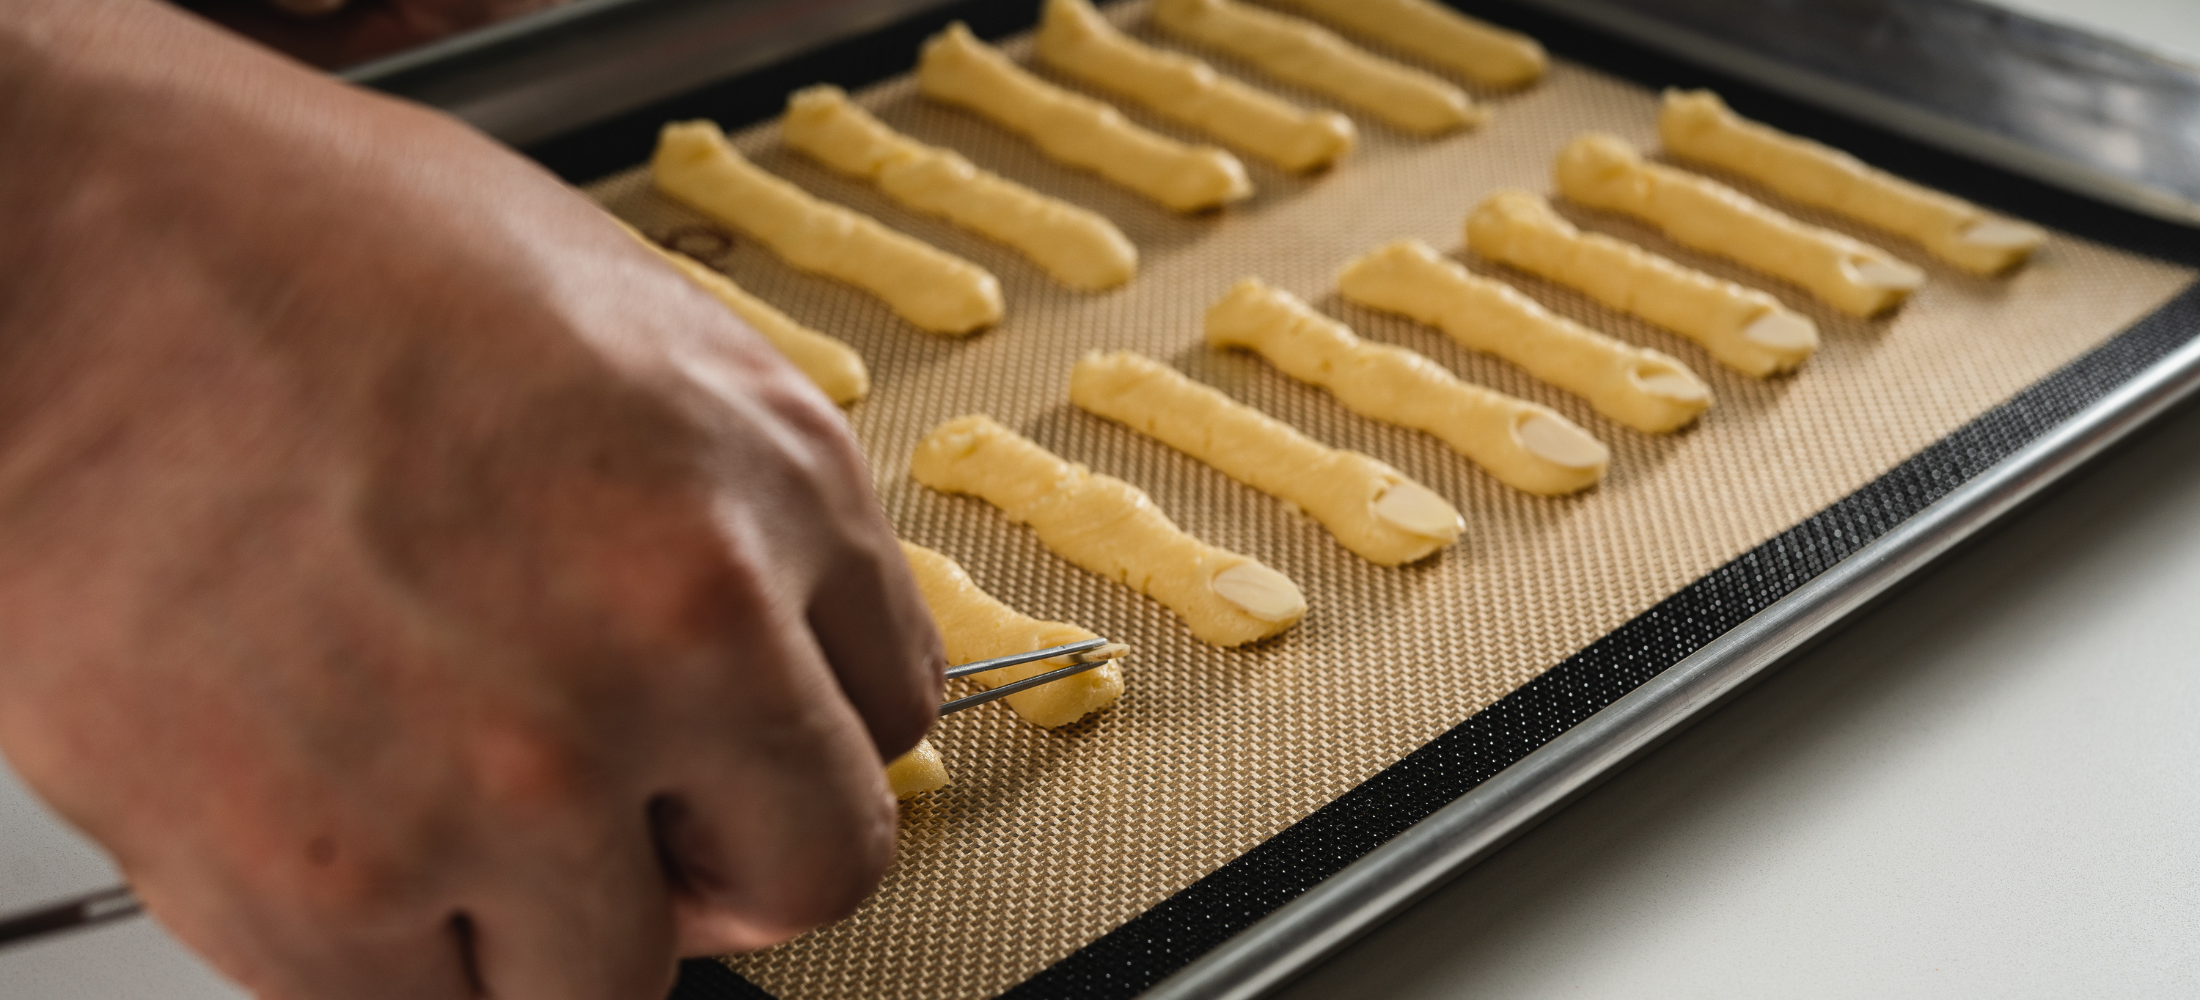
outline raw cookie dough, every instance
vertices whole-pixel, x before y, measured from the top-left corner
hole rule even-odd
[[[1122,34],[1085,0],[1046,0],[1034,50],[1045,63],[1087,84],[1129,97],[1155,112],[1207,132],[1236,147],[1272,161],[1287,170],[1302,172],[1328,166],[1351,150],[1356,133],[1350,120],[1334,112],[1308,110],[1220,73],[1198,59],[1149,47]]]
[[[1218,50],[1280,79],[1323,94],[1370,113],[1399,128],[1422,135],[1434,135],[1481,123],[1487,116],[1460,88],[1429,74],[1367,52],[1314,23],[1233,0],[1156,0],[1150,11],[1155,23],[1174,35]]]
[[[928,740],[921,740],[915,747],[886,766],[886,777],[896,798],[904,800],[942,787],[949,782],[949,775],[941,756]]]
[[[1665,148],[1674,155],[1718,167],[1750,179],[1799,202],[1833,212],[1920,243],[1933,254],[1972,273],[1995,274],[2016,266],[2047,239],[2045,231],[2026,223],[1992,214],[1966,201],[1915,184],[1869,166],[1845,152],[1739,117],[1711,90],[1683,91],[1666,90],[1657,124]]]
[[[1511,189],[1492,194],[1468,215],[1465,227],[1469,247],[1480,255],[1577,289],[1611,307],[1680,333],[1704,346],[1717,360],[1743,373],[1759,377],[1795,370],[1820,346],[1815,324],[1765,293],[1688,268],[1628,243],[1599,234],[1586,234],[1555,212],[1541,196]]]
[[[1248,278],[1207,311],[1203,330],[1212,347],[1253,349],[1286,374],[1329,391],[1346,408],[1367,417],[1423,431],[1437,437],[1508,486],[1539,495],[1563,495],[1589,488],[1601,480],[1609,464],[1609,450],[1589,433],[1548,408],[1461,381],[1431,359],[1405,349],[1361,340],[1348,328],[1315,311],[1297,297]]]
[[[999,322],[1004,309],[998,279],[976,265],[890,229],[857,212],[815,198],[799,188],[754,166],[735,150],[714,122],[696,121],[666,125],[651,164],[655,187],[662,193],[757,239],[794,267],[847,282],[878,296],[907,321],[929,332],[961,335]]]
[[[1144,356],[1127,352],[1087,354],[1072,370],[1071,402],[1097,415],[1123,423],[1311,515],[1349,550],[1379,565],[1394,566],[1418,560],[1455,541],[1465,528],[1460,513],[1439,495],[1371,456],[1322,445],[1290,427]]]
[[[1542,46],[1532,38],[1472,18],[1431,0],[1282,0],[1285,5],[1295,7],[1331,23],[1455,71],[1480,84],[1492,87],[1513,87],[1533,82],[1546,71],[1548,59]]]
[[[1136,274],[1137,250],[1118,228],[1098,214],[1045,195],[976,167],[954,151],[923,144],[892,130],[851,101],[840,88],[822,84],[793,93],[782,121],[782,135],[788,145],[841,173],[869,181],[906,207],[944,218],[1018,250],[1067,286],[1090,291],[1120,286]]]
[[[1924,283],[1923,271],[1883,251],[1835,232],[1799,222],[1717,182],[1667,166],[1647,162],[1621,138],[1591,132],[1576,138],[1560,153],[1555,171],[1558,188],[1566,197],[1587,206],[1629,214],[1655,225],[1676,242],[1729,259],[1804,287],[1820,299],[1852,315],[1866,318],[1895,306]]]
[[[1094,638],[1097,634],[1072,624],[1041,620],[1019,613],[981,590],[958,563],[941,553],[903,541],[902,550],[943,641],[948,663],[961,664],[1053,647]],[[1009,695],[1003,699],[1021,718],[1048,729],[1066,725],[1113,703],[1125,688],[1121,668],[1112,660],[1089,670]],[[989,689],[1070,665],[1067,658],[1059,657],[971,675],[970,679]]]
[[[925,43],[917,74],[920,90],[929,97],[968,108],[1031,140],[1047,155],[1067,165],[1087,169],[1181,213],[1211,209],[1249,197],[1254,189],[1241,163],[1224,149],[1184,144],[1131,123],[1110,105],[1055,87],[1020,68],[1004,54],[980,41],[959,21]]]
[[[1180,616],[1198,640],[1230,648],[1281,633],[1303,617],[1308,609],[1300,589],[1286,577],[1254,559],[1205,544],[1179,529],[1136,486],[1067,462],[985,416],[975,415],[950,420],[929,432],[912,457],[911,473],[920,483],[943,492],[973,495],[999,508],[1011,521],[1029,524],[1044,544],[1071,562],[1155,599]]]
[[[1473,275],[1420,241],[1407,239],[1379,248],[1346,265],[1338,277],[1339,292],[1347,299],[1368,307],[1398,313],[1439,328],[1462,345],[1499,356],[1549,384],[1582,397],[1600,413],[1638,430],[1655,433],[1675,430],[1688,424],[1713,403],[1709,387],[1678,360],[1656,351],[1625,344],[1556,315],[1507,284]]]
[[[779,310],[744,291],[728,277],[686,255],[664,248],[622,221],[620,225],[639,242],[658,253],[690,281],[714,297],[768,341],[838,405],[849,405],[865,396],[869,388],[868,372],[859,355],[843,342],[799,324]]]

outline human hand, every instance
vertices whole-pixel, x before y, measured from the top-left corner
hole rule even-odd
[[[155,917],[264,998],[661,997],[675,956],[762,947],[852,909],[890,861],[895,814],[880,768],[928,729],[940,697],[940,650],[840,414],[766,345],[551,177],[442,117],[336,85],[145,0],[15,0],[0,13],[0,147],[16,152],[0,180],[0,602],[0,750],[58,811],[108,847]]]

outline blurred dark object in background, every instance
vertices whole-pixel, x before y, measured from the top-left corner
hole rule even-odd
[[[569,0],[178,0],[179,5],[273,48],[325,69],[340,70],[491,23],[562,4]]]

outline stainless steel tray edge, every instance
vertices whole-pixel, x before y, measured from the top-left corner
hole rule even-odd
[[[2200,340],[2194,340],[2074,417],[1963,485],[1779,601],[1142,994],[1140,1000],[1249,1000],[1279,986],[1474,864],[1756,678],[1801,651],[2121,440],[2200,390]]]

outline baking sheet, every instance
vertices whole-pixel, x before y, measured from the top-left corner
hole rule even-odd
[[[1372,245],[1409,234],[1456,252],[1465,209],[1498,186],[1545,190],[1549,157],[1579,130],[1598,127],[1654,148],[1653,93],[1561,60],[1538,88],[1493,99],[1495,119],[1481,131],[1425,142],[1362,120],[1362,148],[1332,175],[1293,179],[1248,159],[1260,195],[1216,217],[1178,218],[1093,178],[1050,165],[1018,140],[965,113],[926,103],[902,79],[859,95],[887,122],[1006,175],[1110,215],[1142,249],[1145,270],[1128,289],[1094,297],[1062,290],[1012,253],[913,213],[784,151],[769,124],[736,135],[745,153],[807,188],[979,262],[1001,276],[1010,311],[1002,327],[961,342],[922,335],[861,293],[803,275],[650,194],[637,173],[591,187],[615,211],[695,252],[804,322],[852,342],[873,368],[873,396],[850,410],[891,517],[906,537],[954,555],[988,591],[1031,613],[1078,622],[1139,647],[1122,704],[1065,732],[1044,733],[993,707],[954,717],[936,735],[956,783],[905,808],[903,857],[880,893],[854,918],[733,966],[780,997],[984,997],[1016,984],[1258,844],[1678,589],[1844,495],[2149,312],[2193,279],[2193,272],[2059,234],[2034,264],[2008,280],[1975,279],[1932,264],[1929,286],[1894,317],[1867,323],[1836,316],[1788,289],[1663,242],[1619,219],[1568,210],[1578,222],[1776,294],[1819,320],[1827,347],[1796,377],[1762,382],[1727,373],[1692,345],[1535,280],[1465,256],[1470,269],[1504,277],[1560,313],[1681,358],[1712,382],[1720,402],[1693,431],[1655,438],[1621,428],[1498,362],[1457,349],[1435,331],[1348,306],[1330,294],[1333,269]],[[1279,567],[1305,587],[1314,611],[1300,628],[1251,650],[1219,651],[1194,643],[1164,609],[1065,564],[978,501],[934,495],[906,479],[907,453],[926,428],[950,416],[982,409],[1066,456],[1142,485],[1189,531]],[[1542,500],[1508,491],[1430,438],[1363,420],[1247,356],[1207,351],[1197,337],[1203,308],[1246,274],[1292,289],[1372,339],[1416,348],[1468,379],[1556,407],[1614,446],[1612,479],[1584,497]],[[1066,405],[1069,365],[1094,348],[1138,348],[1327,442],[1373,453],[1454,500],[1470,521],[1465,544],[1414,568],[1382,569],[1357,560],[1279,504],[1160,446]],[[1916,249],[1797,210],[1920,261]],[[1142,4],[1109,9],[1126,26],[1140,23]],[[1133,109],[1143,123],[1191,137]]]

